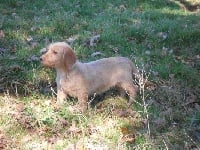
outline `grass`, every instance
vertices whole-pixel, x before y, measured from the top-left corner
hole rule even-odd
[[[11,149],[64,149],[68,148],[87,149],[191,149],[200,148],[199,142],[200,136],[200,116],[199,87],[200,83],[199,73],[200,21],[199,2],[194,0],[180,0],[175,1],[161,0],[150,1],[146,0],[128,0],[123,2],[119,0],[83,1],[51,1],[45,1],[1,0],[0,5],[0,91],[0,148]],[[64,107],[58,110],[55,109],[55,74],[54,70],[43,68],[38,60],[41,48],[45,47],[48,43],[58,41],[66,41],[70,38],[75,39],[72,46],[80,60],[84,62],[112,56],[123,56],[131,58],[145,73],[153,84],[141,91],[131,109],[126,109],[126,99],[117,96],[115,91],[111,91],[103,98],[104,100],[91,107],[85,114],[71,113],[67,107],[76,103],[76,99],[69,98]],[[91,37],[100,34],[100,38],[93,47],[88,44]],[[96,51],[102,54],[95,57],[90,56]]]

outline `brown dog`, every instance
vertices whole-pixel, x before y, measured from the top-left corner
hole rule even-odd
[[[105,58],[87,63],[82,63],[76,60],[76,56],[71,47],[67,44],[63,42],[57,42],[49,45],[47,53],[41,56],[41,60],[42,64],[46,66],[55,68],[57,73],[56,81],[57,85],[57,104],[60,105],[62,104],[67,95],[78,98],[78,109],[83,111],[87,108],[88,104],[88,97],[94,94],[99,94],[108,90],[113,87],[117,87],[122,89],[126,91],[129,96],[129,103],[131,104],[133,101],[137,91],[137,87],[133,83],[133,77],[132,79],[133,74],[139,75],[138,71],[131,61],[127,58],[123,57],[115,57]]]

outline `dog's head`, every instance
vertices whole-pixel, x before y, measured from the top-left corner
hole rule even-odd
[[[73,52],[71,47],[67,44],[63,42],[55,42],[57,43],[50,44],[47,49],[47,52],[40,57],[40,59],[43,65],[50,67],[56,68],[65,69],[68,71],[70,70],[73,65],[76,61],[76,57],[74,52]]]

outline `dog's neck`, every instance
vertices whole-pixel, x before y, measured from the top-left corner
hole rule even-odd
[[[76,69],[79,68],[78,65],[81,64],[77,61],[72,67],[70,70],[68,70],[64,67],[60,68],[56,68],[56,75],[57,73],[56,78],[56,82],[64,82],[64,80],[66,81],[70,80],[71,76],[72,78],[75,72],[76,73],[78,71],[80,71]],[[62,79],[63,81],[61,81]]]
[[[57,73],[56,77],[56,81],[57,83],[62,82],[64,82],[60,80],[67,79],[68,74],[66,69],[60,68],[56,68],[56,75]]]

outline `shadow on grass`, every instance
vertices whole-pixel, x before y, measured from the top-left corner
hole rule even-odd
[[[185,0],[177,0],[182,4],[183,4],[185,8],[189,11],[194,12],[198,10],[200,10],[200,3],[196,4],[192,4],[189,2]]]

